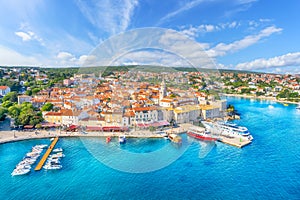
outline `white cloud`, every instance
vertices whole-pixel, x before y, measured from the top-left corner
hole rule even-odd
[[[223,56],[229,53],[232,53],[250,46],[258,42],[262,39],[271,35],[275,33],[278,33],[282,31],[282,29],[280,28],[276,28],[275,26],[271,26],[261,30],[258,34],[254,35],[249,35],[240,40],[238,40],[228,44],[222,43],[220,43],[213,48],[207,51],[207,54],[212,57]]]
[[[15,35],[20,36],[18,37],[22,38],[23,41],[28,41],[32,39],[30,35],[27,33],[23,32],[19,31],[21,32],[15,32]]]
[[[259,69],[265,69],[269,68],[278,67],[274,70],[279,71],[281,71],[279,67],[300,67],[300,52],[296,52],[294,53],[289,53],[284,55],[278,56],[271,58],[267,59],[263,58],[257,59],[249,62],[241,63],[237,65],[236,66],[237,69],[244,69],[248,70]]]
[[[195,7],[204,2],[206,1],[204,0],[195,0],[191,1],[186,4],[178,9],[174,11],[169,13],[162,18],[160,20],[157,25],[159,25],[172,18],[182,13]]]
[[[83,55],[79,57],[78,61],[79,65],[89,66],[94,64],[94,62],[96,59],[97,58],[93,55]]]
[[[59,52],[56,57],[58,60],[57,64],[65,66],[83,66],[81,65],[88,66],[93,65],[93,63],[96,59],[97,58],[93,55],[82,55],[77,58],[76,56],[68,52],[62,51],[64,52]]]
[[[72,60],[74,57],[71,53],[67,52],[59,52],[57,56],[58,59],[65,60]]]
[[[11,49],[7,48],[3,46],[0,46],[0,65],[9,66],[37,66],[41,64],[39,59],[39,62],[35,57],[23,55]]]
[[[37,41],[42,45],[44,45],[43,39],[37,35],[37,34],[30,30],[28,25],[22,24],[21,23],[20,30],[22,31],[19,31],[15,32],[15,36],[16,35],[21,38],[22,38],[22,41],[29,41],[33,40]]]
[[[210,32],[220,31],[226,29],[231,29],[236,28],[240,25],[238,22],[234,21],[226,23],[220,23],[215,25],[211,24],[202,24],[198,26],[189,26],[188,28],[184,27],[182,27],[182,29],[180,32],[189,37],[193,39],[197,37],[201,34],[204,34]]]
[[[94,0],[88,3],[86,1],[78,0],[77,5],[82,13],[94,26],[111,34],[114,34],[122,32],[126,30],[130,24],[131,18],[133,14],[135,8],[138,4],[138,0],[126,0],[121,2],[116,0],[104,0],[100,1]]]

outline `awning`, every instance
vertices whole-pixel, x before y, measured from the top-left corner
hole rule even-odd
[[[61,124],[48,123],[44,123],[43,122],[42,127],[46,128],[44,127],[49,127],[47,128],[52,127],[59,127],[60,125]]]
[[[159,122],[147,123],[140,123],[136,125],[139,127],[145,127],[145,128],[149,127],[153,126],[151,127],[156,127],[165,126],[169,125],[169,122],[165,121],[157,121]]]
[[[31,129],[35,126],[31,125],[25,125],[24,128],[27,129]]]

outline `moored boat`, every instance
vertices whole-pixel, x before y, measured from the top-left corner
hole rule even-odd
[[[43,168],[47,170],[57,170],[62,168],[62,165],[54,164],[46,164]]]
[[[126,136],[122,135],[123,136],[119,136],[119,143],[122,144],[126,143]]]
[[[52,152],[63,152],[63,149],[61,148],[57,148],[52,150],[54,151]]]
[[[212,133],[217,135],[226,136],[224,137],[240,138],[244,139],[253,140],[253,138],[249,131],[246,127],[240,126],[239,126],[236,124],[221,121],[217,122],[211,122],[203,121],[202,123],[205,127],[207,129]]]
[[[111,141],[111,137],[107,136],[109,137],[106,137],[106,143],[109,143]]]
[[[174,134],[169,134],[168,137],[172,142],[177,143],[181,143],[182,142],[182,138],[178,135]]]
[[[205,128],[199,127],[193,127],[188,129],[187,134],[191,137],[202,140],[209,141],[215,141],[218,139],[210,133],[211,132],[205,130]]]
[[[28,174],[30,171],[30,169],[24,168],[20,169],[14,169],[12,173],[11,174],[12,176],[23,175]]]

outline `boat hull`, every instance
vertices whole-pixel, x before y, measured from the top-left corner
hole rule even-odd
[[[192,132],[190,131],[188,131],[187,134],[191,137],[201,140],[208,141],[216,141],[217,139],[212,137],[200,135]]]

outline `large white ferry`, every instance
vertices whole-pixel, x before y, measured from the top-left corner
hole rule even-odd
[[[237,137],[246,139],[251,140],[253,140],[253,138],[249,131],[246,127],[240,126],[239,126],[236,124],[226,122],[222,121],[216,122],[209,122],[203,121],[202,124],[210,131],[215,134],[224,135],[222,136],[231,137]]]

